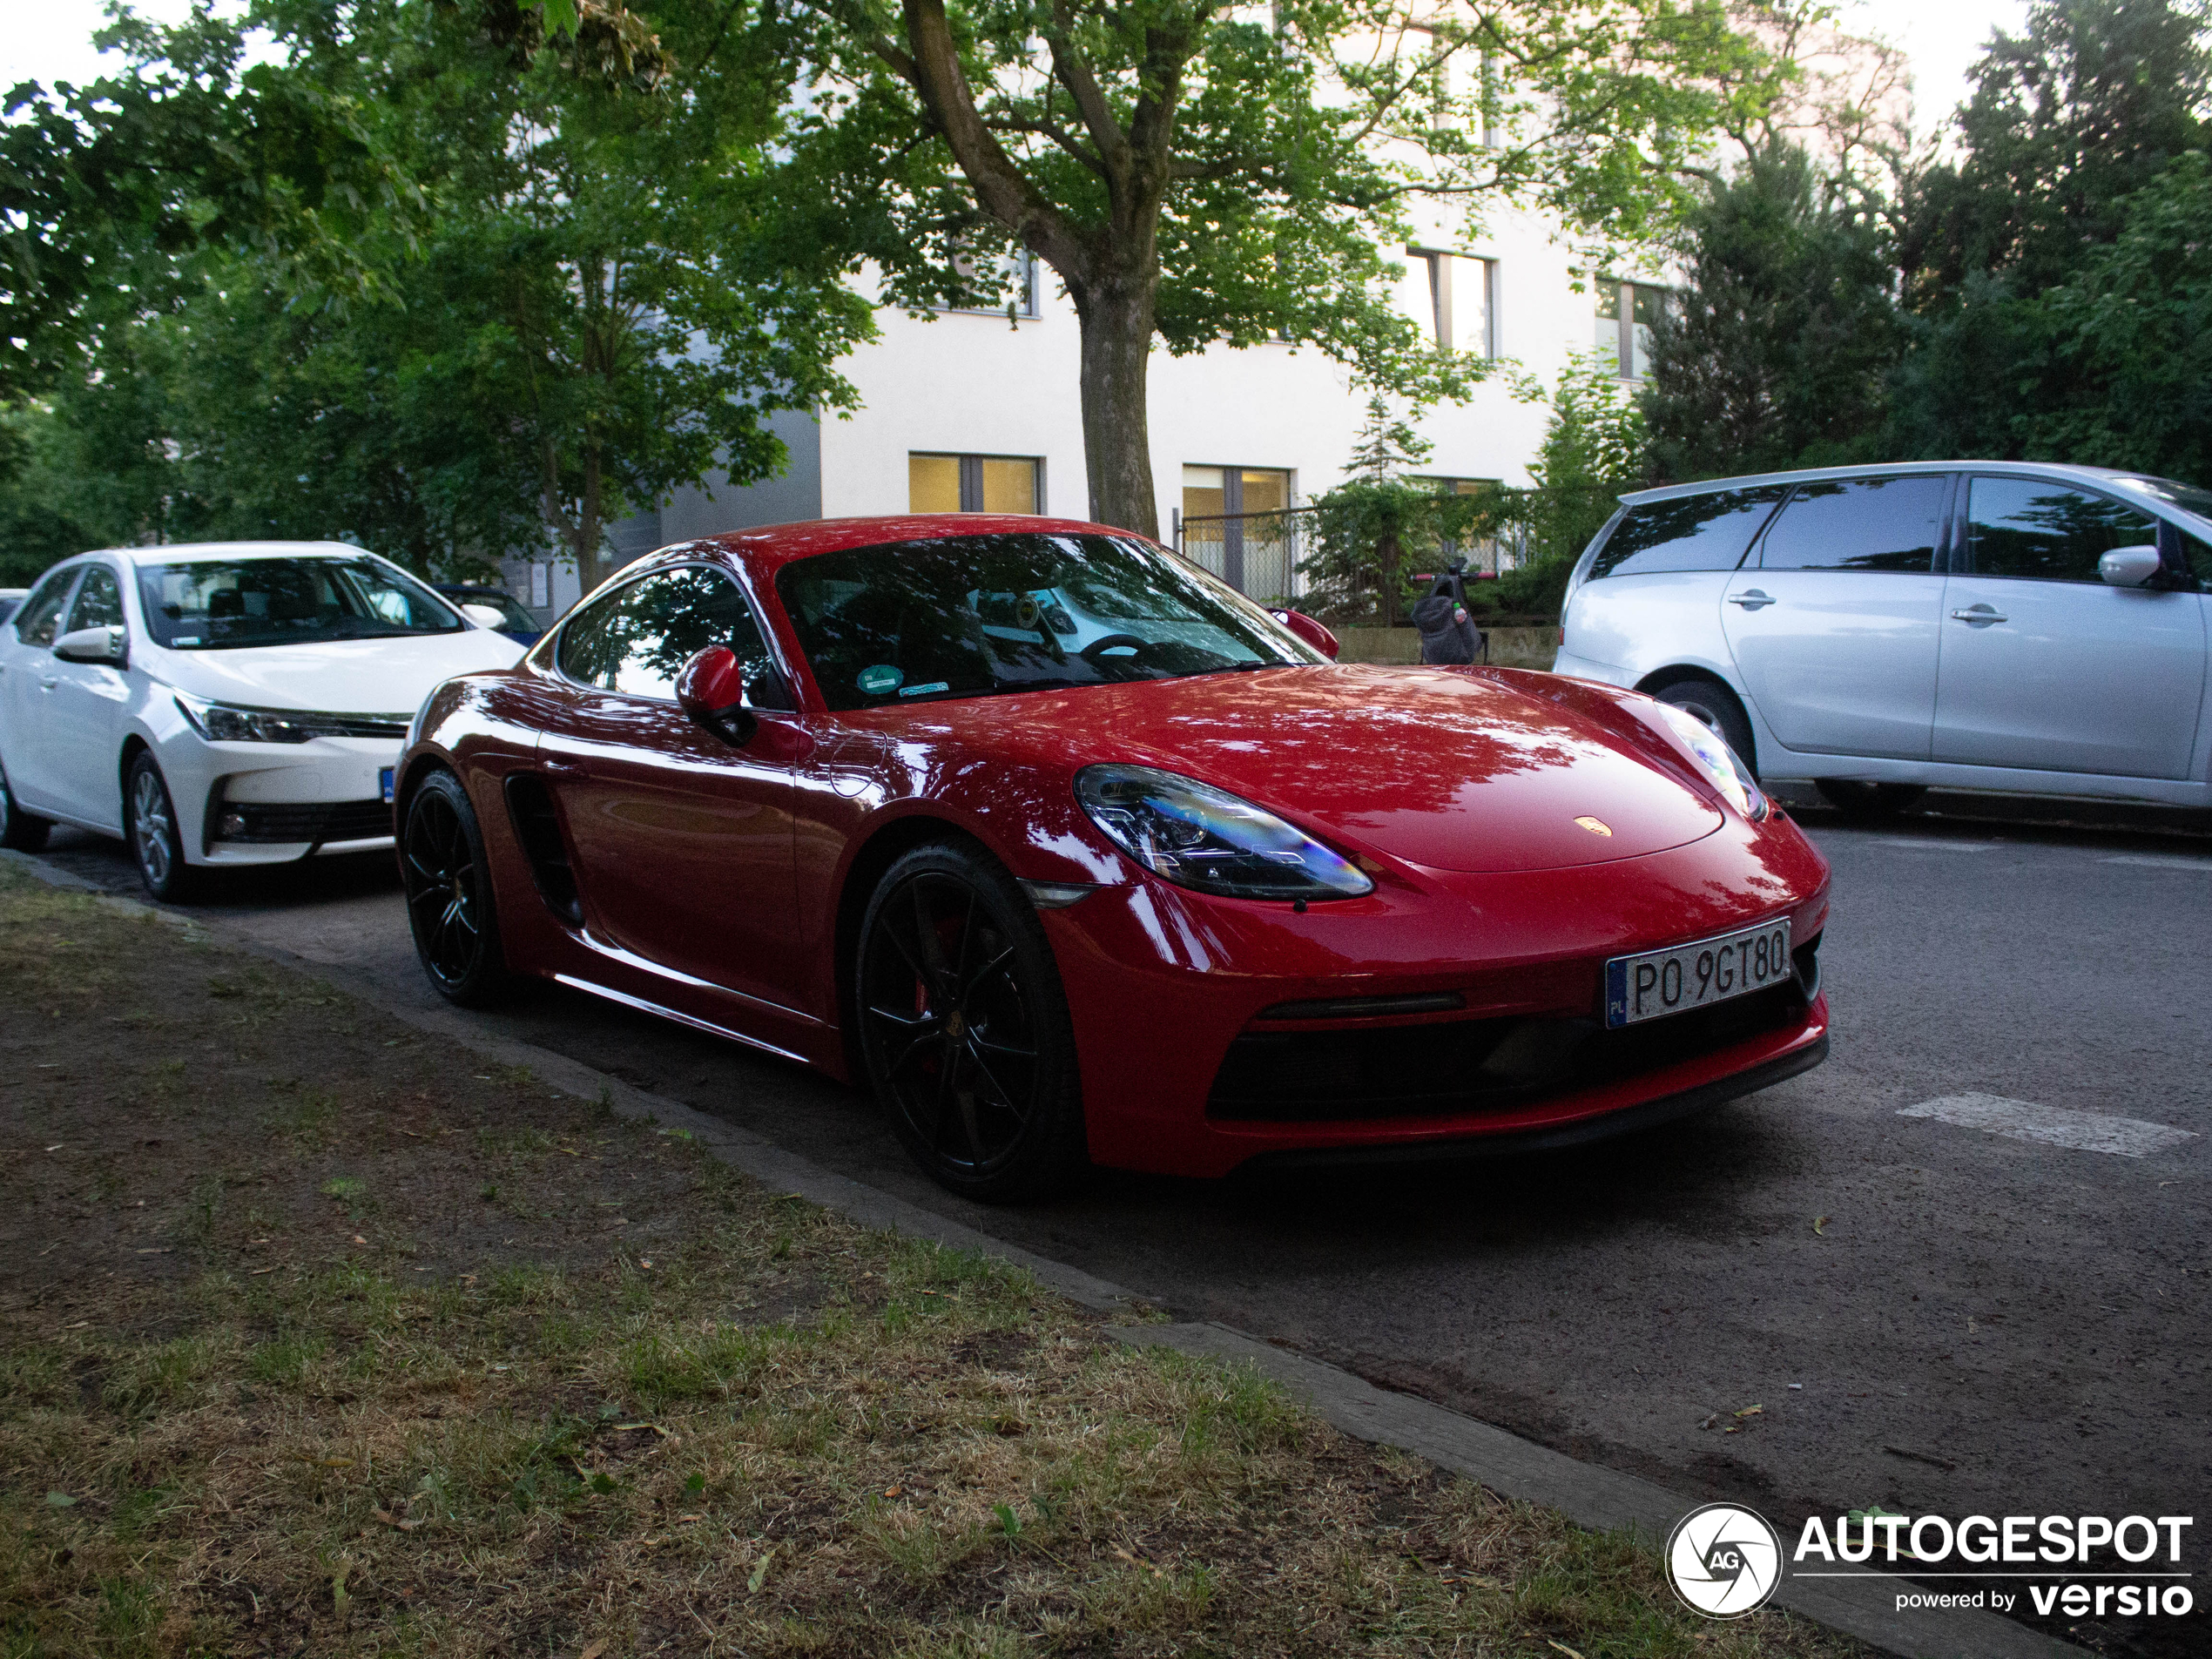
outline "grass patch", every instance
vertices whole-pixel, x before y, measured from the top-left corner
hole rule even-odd
[[[0,1167],[16,1241],[0,1258],[0,1655],[428,1654],[846,1656],[1224,1655],[1831,1656],[1849,1645],[1776,1615],[1716,1626],[1678,1608],[1644,1542],[1591,1534],[1329,1430],[1258,1373],[1107,1342],[1095,1317],[986,1258],[865,1231],[736,1177],[692,1144],[390,1023],[311,981],[0,872],[0,1012],[17,1082],[0,1107],[19,1154]],[[103,1007],[152,1010],[118,1025]]]

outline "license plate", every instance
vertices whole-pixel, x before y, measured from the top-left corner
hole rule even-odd
[[[1778,984],[1793,977],[1790,924],[1786,920],[1683,946],[1607,961],[1607,1026],[1615,1028],[1695,1009]]]
[[[381,768],[379,773],[381,800],[386,804],[391,804],[395,797],[395,767]]]

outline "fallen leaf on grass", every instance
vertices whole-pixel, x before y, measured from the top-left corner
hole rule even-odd
[[[1583,1659],[1583,1656],[1575,1649],[1554,1639],[1548,1639],[1548,1645],[1561,1653],[1569,1656],[1569,1659]]]
[[[354,1234],[352,1239],[352,1243],[357,1245],[366,1245],[368,1242],[363,1235]]]
[[[887,1499],[895,1498],[900,1495],[904,1489],[902,1486],[895,1484],[883,1491],[881,1495]]]
[[[277,1266],[273,1265],[267,1267],[250,1271],[249,1276],[261,1276],[278,1271]]]
[[[1764,1413],[1764,1405],[1756,1404],[1732,1413],[1738,1419],[1743,1419]]]
[[[419,1528],[423,1523],[420,1519],[396,1517],[381,1507],[373,1511],[374,1517],[381,1522],[402,1531],[410,1531]]]
[[[651,1431],[666,1440],[673,1441],[678,1438],[659,1424],[645,1421],[614,1424],[615,1429],[619,1432]]]
[[[748,1577],[745,1586],[749,1594],[758,1594],[765,1581],[777,1547],[772,1545]]]
[[[1824,1237],[1824,1228],[1831,1217],[1827,1216],[1824,1215],[1816,1217],[1812,1223],[1812,1231],[1817,1235]]]
[[[599,1659],[609,1645],[607,1640],[601,1639],[594,1642],[585,1648],[578,1659]]]
[[[74,1507],[79,1501],[72,1495],[57,1490],[50,1490],[45,1496],[45,1502],[49,1507]]]

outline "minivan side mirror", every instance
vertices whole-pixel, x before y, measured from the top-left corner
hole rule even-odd
[[[752,738],[759,725],[751,705],[742,667],[733,651],[719,644],[703,649],[686,662],[677,678],[675,689],[678,705],[691,721],[733,745],[742,746]]]
[[[121,625],[104,625],[75,630],[57,638],[51,649],[57,658],[71,662],[120,665],[125,661],[125,631]]]
[[[2101,556],[2098,568],[2101,579],[2107,584],[2127,588],[2142,587],[2162,570],[2162,559],[2156,545],[2145,544],[2113,550]]]

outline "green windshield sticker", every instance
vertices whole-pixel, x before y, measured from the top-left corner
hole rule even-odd
[[[870,695],[884,695],[898,687],[903,678],[903,671],[893,664],[873,664],[863,669],[858,676],[856,682],[860,690]]]

